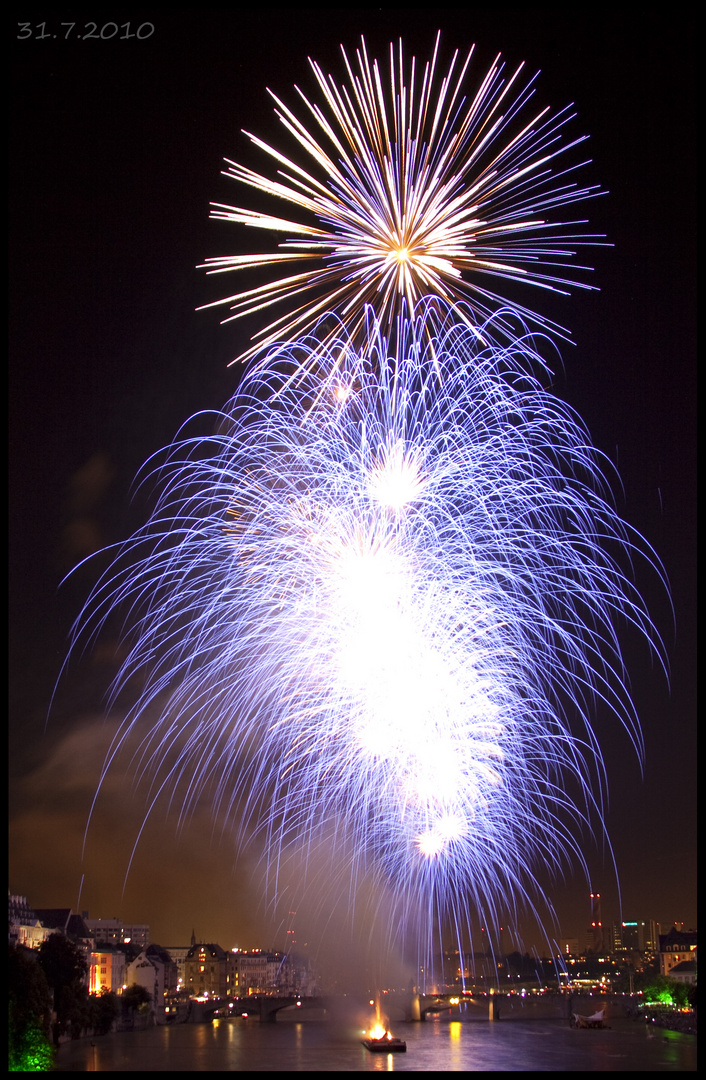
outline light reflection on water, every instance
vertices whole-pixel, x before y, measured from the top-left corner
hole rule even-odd
[[[182,1025],[113,1034],[61,1045],[57,1062],[57,1071],[384,1071],[696,1071],[696,1037],[647,1027],[638,1021],[616,1020],[609,1029],[601,1031],[573,1030],[561,1021],[462,1022],[451,1020],[396,1025],[394,1033],[407,1041],[407,1053],[386,1054],[370,1053],[360,1044],[360,1027],[340,1021],[261,1024],[256,1020],[237,1020],[198,1025]]]

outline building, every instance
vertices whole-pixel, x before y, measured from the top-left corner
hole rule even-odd
[[[686,960],[678,963],[670,969],[669,976],[679,982],[695,985],[697,981],[697,965],[695,960]]]
[[[579,941],[578,937],[565,938],[560,938],[557,942],[558,951],[560,956],[565,957],[576,957],[580,955],[579,946]]]
[[[659,924],[653,920],[627,920],[619,922],[614,922],[610,928],[610,936],[611,952],[618,953],[657,953],[659,945]]]
[[[21,945],[25,947],[35,949],[39,947],[53,931],[45,927],[24,896],[8,894],[9,905],[8,920],[10,944]]]
[[[232,953],[233,961],[233,995],[241,997],[255,995],[316,996],[319,988],[317,975],[307,959],[294,953],[288,954],[280,951],[246,950],[234,949]]]
[[[671,976],[673,969],[678,965],[685,962],[697,962],[697,931],[681,931],[674,925],[667,934],[659,936],[659,950],[660,972],[663,975]]]
[[[126,923],[118,917],[107,919],[100,918],[94,919],[88,917],[88,912],[83,912],[83,919],[93,935],[96,943],[109,944],[130,943],[142,948],[146,948],[150,940],[150,925]]]
[[[150,995],[152,1005],[156,1012],[160,1002],[159,974],[157,965],[147,954],[146,950],[142,950],[134,960],[127,964],[127,976],[126,981],[128,987],[136,984],[142,986]]]
[[[152,942],[145,951],[146,955],[158,970],[158,980],[161,996],[174,993],[178,990],[178,967],[169,951]]]
[[[644,950],[645,952],[656,956],[659,950],[659,937],[661,928],[659,922],[653,919],[649,919],[644,921],[641,925],[644,929],[641,931],[644,935]]]
[[[149,992],[157,1024],[165,1022],[165,1007],[170,997],[177,989],[176,965],[167,951],[156,944],[150,944],[147,948],[142,950],[127,964],[126,975],[126,983],[128,987],[137,984]]]
[[[235,994],[233,979],[234,967],[233,954],[227,952],[215,943],[200,943],[191,946],[184,960],[184,985],[191,996],[199,997],[208,996],[227,997]]]
[[[235,994],[240,997],[258,994],[274,994],[277,985],[279,969],[283,959],[283,954],[267,952],[259,949],[253,950],[234,950],[232,955],[234,959]]]
[[[89,992],[98,994],[104,991],[109,991],[120,994],[127,983],[127,962],[123,950],[107,947],[102,949],[91,952],[89,966]]]
[[[42,925],[50,931],[61,932],[81,950],[88,965],[90,961],[90,954],[95,950],[95,941],[92,932],[81,915],[74,914],[70,908],[53,908],[49,909],[37,908],[36,914]]]
[[[184,966],[186,958],[196,941],[192,941],[191,945],[171,946],[167,946],[166,950],[175,966],[175,984],[176,990],[182,989],[186,986],[185,977],[185,970]]]
[[[601,954],[604,950],[605,945],[602,918],[602,910],[601,897],[600,893],[592,893],[590,894],[591,910],[591,917],[589,931],[591,938],[591,943],[590,947],[595,954]]]

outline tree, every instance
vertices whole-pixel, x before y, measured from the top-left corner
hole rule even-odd
[[[70,1026],[72,1037],[77,1037],[82,1027],[86,1026],[87,989],[84,982],[89,969],[87,963],[78,947],[61,933],[54,933],[42,943],[39,949],[38,961],[54,994],[54,1009],[56,1013],[56,1023],[54,1033],[54,1040],[57,1044],[59,1035]]]
[[[152,996],[145,987],[136,983],[132,983],[123,993],[121,999],[124,1011],[130,1013],[137,1011],[144,1005],[152,1005]]]
[[[9,1071],[48,1071],[53,1067],[54,1054],[50,1039],[51,1003],[51,992],[45,976],[35,957],[22,947],[10,946],[9,955],[9,1003],[8,1060]]]
[[[61,933],[53,933],[40,945],[38,960],[54,993],[54,1007],[58,1014],[62,988],[70,984],[83,982],[88,972],[88,965],[83,955],[76,945]]]
[[[97,1035],[105,1035],[111,1030],[113,1022],[117,1019],[120,1011],[120,1003],[117,995],[103,987],[99,995],[93,995],[90,1000],[91,1018],[91,1025]]]
[[[650,977],[645,983],[643,989],[645,1001],[675,1006],[681,1008],[690,1007],[691,989],[690,985],[667,976],[658,974]]]
[[[80,1038],[83,1030],[91,1025],[91,1013],[88,990],[85,984],[75,980],[61,988],[60,1009],[58,1016],[62,1024],[70,1033],[72,1039]]]

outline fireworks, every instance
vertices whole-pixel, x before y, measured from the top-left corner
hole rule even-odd
[[[132,604],[142,609],[117,688],[139,673],[144,687],[118,741],[156,709],[141,755],[157,791],[181,792],[183,814],[210,786],[217,816],[235,814],[243,835],[261,834],[273,880],[289,851],[313,852],[324,841],[348,855],[353,882],[365,872],[394,890],[404,922],[421,901],[459,923],[468,907],[491,914],[510,894],[532,901],[532,866],[540,861],[557,871],[568,856],[582,858],[575,836],[600,807],[593,791],[603,769],[590,721],[596,698],[609,703],[640,746],[639,730],[629,702],[614,625],[626,617],[651,639],[650,620],[616,560],[625,547],[641,547],[609,506],[598,460],[578,419],[530,375],[537,358],[522,339],[507,347],[483,346],[465,323],[433,303],[405,323],[393,358],[378,330],[373,353],[361,358],[342,331],[323,353],[318,337],[281,349],[256,368],[217,423],[218,435],[178,442],[158,471],[165,489],[153,518],[129,546],[123,577],[112,571],[94,597],[94,612]],[[565,796],[569,779],[582,794],[577,804]],[[293,386],[287,375],[293,370],[309,372]]]
[[[499,56],[466,98],[473,49],[462,63],[456,52],[436,91],[439,38],[432,58],[422,72],[391,45],[387,75],[368,56],[364,41],[356,52],[357,68],[342,51],[348,78],[342,86],[311,61],[322,105],[297,88],[305,120],[273,94],[276,114],[298,150],[291,158],[253,135],[248,136],[277,166],[273,177],[228,160],[228,176],[285,207],[292,219],[272,212],[215,204],[212,216],[285,236],[276,250],[211,258],[205,264],[211,273],[266,268],[271,280],[216,302],[230,305],[233,319],[263,311],[279,311],[238,358],[246,361],[278,340],[292,340],[310,332],[324,314],[334,310],[346,323],[349,337],[361,350],[366,346],[366,304],[372,305],[384,333],[391,339],[404,304],[409,313],[424,295],[441,296],[448,304],[464,300],[475,326],[509,302],[495,291],[501,278],[559,292],[581,283],[574,260],[577,246],[598,242],[584,231],[585,221],[563,221],[564,210],[597,194],[597,188],[576,183],[571,153],[584,139],[565,140],[565,129],[574,116],[568,107],[554,116],[534,105],[534,78],[524,82],[523,64],[507,77]],[[517,303],[516,310],[526,320],[546,328],[551,325],[542,315]],[[495,333],[512,334],[513,324],[497,317],[493,323]]]
[[[152,805],[164,794],[186,817],[206,791],[213,796],[214,820],[232,820],[241,841],[260,840],[274,892],[289,857],[299,858],[305,876],[322,850],[350,899],[370,880],[393,896],[397,930],[414,929],[428,957],[434,928],[449,920],[457,929],[535,900],[537,865],[558,873],[569,859],[584,864],[580,837],[601,816],[606,777],[592,718],[598,706],[612,710],[641,754],[640,728],[630,700],[617,627],[627,621],[661,657],[659,638],[625,565],[640,557],[661,574],[649,547],[616,515],[602,463],[578,417],[540,384],[547,367],[536,350],[540,327],[548,340],[559,328],[490,290],[503,278],[559,291],[579,282],[570,258],[577,244],[596,241],[562,216],[565,208],[595,195],[596,188],[576,186],[567,153],[583,140],[563,141],[568,109],[553,118],[532,108],[533,79],[521,89],[522,67],[507,79],[498,59],[469,98],[462,96],[472,58],[454,59],[436,91],[438,45],[422,74],[392,48],[387,79],[361,46],[342,86],[312,63],[323,106],[299,94],[314,132],[276,97],[278,115],[308,166],[251,137],[279,167],[276,180],[232,163],[231,176],[302,214],[291,222],[254,209],[218,207],[215,215],[287,236],[277,252],[209,259],[212,272],[264,268],[271,280],[228,298],[236,318],[284,305],[240,357],[251,361],[236,395],[204,435],[181,436],[154,468],[162,490],[155,512],[95,588],[75,640],[122,607],[133,617],[115,692],[139,682],[140,690],[105,765],[134,734],[140,741],[138,769],[150,777]]]

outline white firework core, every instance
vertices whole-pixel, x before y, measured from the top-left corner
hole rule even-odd
[[[627,618],[652,642],[655,636],[642,602],[620,566],[625,550],[642,548],[608,503],[599,464],[578,419],[534,379],[529,345],[483,346],[466,324],[434,303],[406,324],[393,360],[379,331],[374,352],[361,357],[343,333],[323,355],[319,344],[298,343],[260,363],[218,422],[218,435],[177,442],[159,470],[165,492],[151,521],[127,548],[128,569],[112,571],[97,590],[90,607],[100,621],[117,603],[139,606],[134,639],[117,684],[140,672],[144,688],[120,738],[158,705],[161,715],[143,745],[143,766],[153,769],[157,791],[182,789],[184,814],[210,783],[216,806],[267,837],[266,854],[275,877],[285,853],[314,850],[335,820],[342,850],[351,851],[351,891],[359,873],[371,873],[396,892],[404,916],[421,903],[460,923],[470,908],[489,914],[512,894],[531,902],[536,865],[558,870],[568,858],[583,860],[578,831],[600,809],[601,759],[590,720],[597,699],[612,708],[640,750],[640,734],[626,689],[615,624]],[[581,797],[566,796],[569,781]]]

